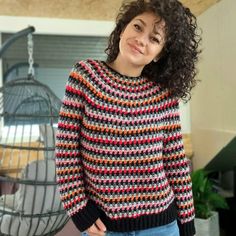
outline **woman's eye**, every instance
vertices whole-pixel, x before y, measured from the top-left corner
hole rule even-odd
[[[134,24],[135,29],[140,30],[141,30],[141,28],[138,24]]]
[[[151,37],[151,41],[155,42],[159,44],[160,42],[160,40],[159,39],[155,37]]]

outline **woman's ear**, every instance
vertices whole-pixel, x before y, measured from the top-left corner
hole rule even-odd
[[[156,57],[156,58],[153,59],[154,64],[155,63],[160,59]]]
[[[161,55],[160,54],[156,56],[153,60],[154,63],[158,62],[159,58],[160,60]]]
[[[163,49],[162,50],[153,60],[154,63],[158,62],[160,59],[164,54]]]

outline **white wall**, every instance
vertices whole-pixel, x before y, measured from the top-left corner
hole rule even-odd
[[[199,73],[198,77],[201,81],[194,90],[194,94],[191,103],[191,109],[193,141],[193,147],[195,155],[193,160],[194,168],[202,167],[210,161],[236,134],[236,63],[235,65],[236,57],[236,1],[234,0],[222,0],[204,13],[198,19],[199,25],[203,31],[203,38],[202,47],[203,51],[199,65]]]

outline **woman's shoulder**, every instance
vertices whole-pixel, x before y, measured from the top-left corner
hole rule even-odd
[[[99,65],[100,62],[97,60],[91,59],[88,59],[84,60],[79,60],[75,62],[72,68],[71,73],[77,77],[79,76],[80,77],[84,79],[82,80],[89,80],[94,77],[94,75],[98,69],[99,69],[97,65]]]
[[[174,105],[178,105],[180,101],[180,99],[172,94],[170,90],[157,83],[156,85],[159,89],[159,93],[160,101],[161,102],[166,105],[168,106],[167,107],[176,104]],[[168,103],[170,105],[167,105]]]
[[[73,69],[77,71],[81,71],[80,70],[84,71],[91,72],[97,69],[99,64],[100,64],[100,61],[99,60],[91,59],[87,59],[85,60],[80,60],[75,62]]]
[[[94,83],[94,79],[99,77],[99,72],[101,69],[101,67],[102,61],[91,59],[87,59],[85,60],[81,60],[76,62],[72,68],[70,76],[74,77],[79,82],[88,86]]]

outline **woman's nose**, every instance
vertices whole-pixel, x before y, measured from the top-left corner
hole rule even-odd
[[[136,37],[136,41],[137,41],[139,45],[146,46],[148,42],[148,38],[149,40],[148,35],[144,34],[140,34],[140,35]]]

